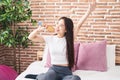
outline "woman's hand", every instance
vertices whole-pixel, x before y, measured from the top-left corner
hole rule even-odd
[[[89,0],[89,8],[88,8],[90,12],[94,11],[96,7],[96,0]]]
[[[34,30],[29,34],[28,39],[31,40],[35,42],[44,42],[44,40],[43,36],[38,33],[44,31],[45,31],[45,27],[39,26],[38,27],[38,28]]]
[[[38,26],[37,30],[36,28],[37,32],[43,32],[47,29],[43,26]]]

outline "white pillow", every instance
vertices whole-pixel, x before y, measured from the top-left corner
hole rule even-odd
[[[115,45],[107,45],[106,51],[107,55],[106,53],[107,57],[107,64],[108,68],[112,68],[115,67]]]

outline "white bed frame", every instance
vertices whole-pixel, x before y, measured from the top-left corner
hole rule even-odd
[[[116,66],[115,63],[115,45],[107,45],[107,51],[106,49],[107,53],[107,62],[108,70],[104,72],[96,71],[92,71],[88,70],[90,71],[82,70],[77,70],[74,72],[72,73],[81,77],[81,80],[120,80],[120,66]],[[44,65],[44,60],[40,61],[35,61],[28,66],[26,70],[19,75],[15,80],[35,80],[33,79],[23,78],[28,74],[36,74],[45,73],[48,69],[49,68],[45,68]]]

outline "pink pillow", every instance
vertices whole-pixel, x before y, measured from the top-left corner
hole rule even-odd
[[[78,70],[91,70],[102,71],[106,71],[107,69],[106,53],[106,40],[103,41],[91,43],[80,43],[78,57],[76,68]]]
[[[76,68],[76,66],[75,66],[77,63],[77,59],[79,47],[79,42],[75,42],[74,45],[74,55],[75,63],[74,61],[75,64],[72,70],[74,71]],[[50,67],[51,65],[51,59],[50,55],[49,50],[48,50],[46,64],[45,62],[45,67]]]
[[[76,70],[76,66],[78,57],[77,58],[78,54],[79,48],[80,43],[79,42],[75,42],[74,45],[74,65],[72,69],[72,71],[75,71]]]
[[[50,54],[48,49],[47,57],[45,65],[45,67],[51,67],[51,59]]]

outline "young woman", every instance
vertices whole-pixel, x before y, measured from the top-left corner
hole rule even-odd
[[[79,33],[80,28],[89,15],[95,8],[96,4],[94,0],[93,2],[91,2],[88,9],[86,13],[80,20],[77,25],[77,26],[74,31],[73,28],[74,28],[73,21],[69,18],[65,17],[61,17],[59,20],[57,25],[55,31],[57,35],[48,36],[38,35],[37,33],[42,31],[42,27],[39,27],[32,32],[30,34],[28,38],[33,41],[38,42],[45,42],[48,47],[49,47],[49,51],[51,56],[51,61],[52,67],[50,67],[48,71],[46,73],[38,75],[36,78],[36,80],[80,80],[80,77],[73,75],[72,74],[71,68],[73,67],[74,63],[74,38],[76,38],[78,31]]]

